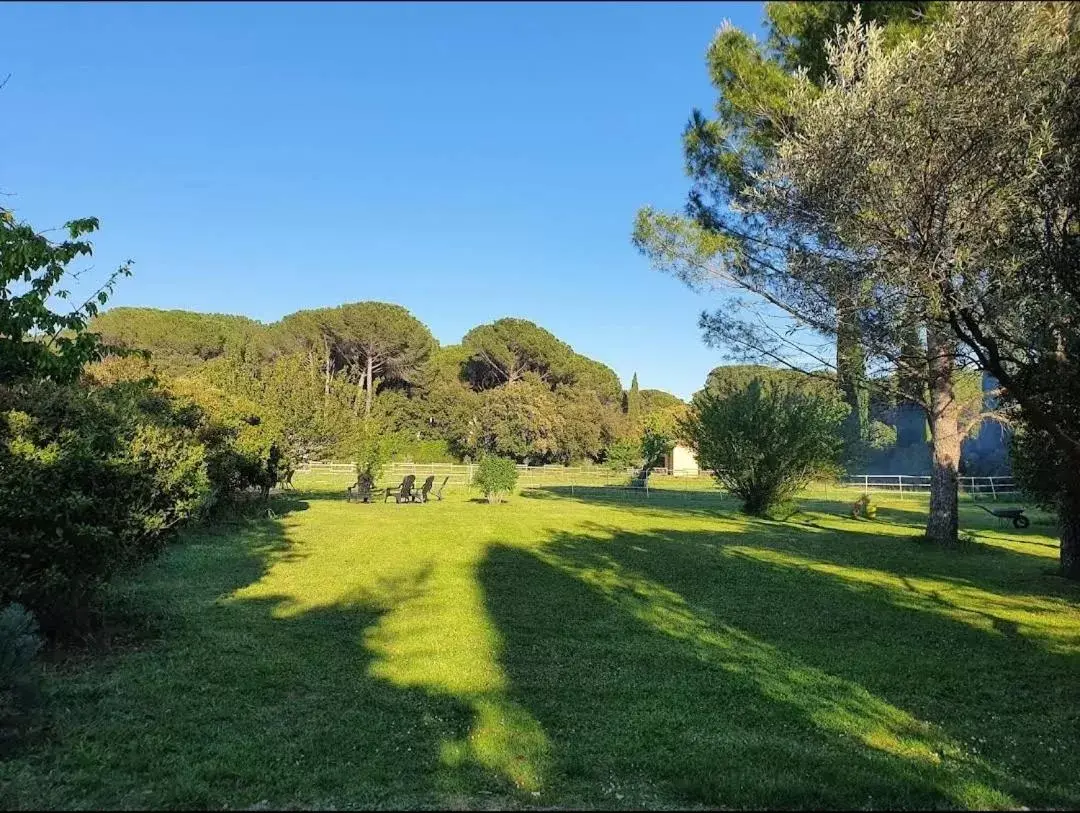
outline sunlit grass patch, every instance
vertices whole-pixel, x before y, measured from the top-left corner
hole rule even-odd
[[[5,807],[548,807],[1074,807],[1080,804],[1078,590],[1047,572],[1055,551],[1044,525],[1014,534],[964,509],[963,522],[978,538],[974,549],[942,551],[914,543],[926,506],[886,499],[875,523],[849,518],[841,501],[816,496],[786,523],[746,518],[722,494],[629,496],[606,489],[529,488],[501,506],[478,505],[462,486],[430,505],[346,503],[340,478],[297,478],[298,493],[274,503],[274,517],[195,534],[133,580],[129,594],[161,617],[157,638],[131,651],[51,669],[49,684],[53,722],[49,737],[0,764],[0,803]]]

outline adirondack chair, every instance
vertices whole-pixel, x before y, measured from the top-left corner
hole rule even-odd
[[[358,499],[362,502],[367,503],[371,502],[374,484],[371,478],[365,472],[358,477],[357,482],[347,488],[347,500],[352,501]]]
[[[413,486],[415,482],[415,475],[410,474],[405,476],[401,483],[398,487],[389,487],[385,489],[384,504],[393,495],[397,503],[408,502],[412,499]]]
[[[435,477],[433,474],[427,477],[419,490],[413,492],[412,497],[413,501],[423,503],[428,501],[428,495],[432,489]]]
[[[440,501],[443,500],[442,493],[448,482],[450,478],[449,476],[446,476],[435,493],[436,499]]]

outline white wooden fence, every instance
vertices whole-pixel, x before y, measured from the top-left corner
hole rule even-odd
[[[644,483],[631,484],[633,469],[617,470],[599,466],[565,466],[556,464],[544,466],[518,465],[519,483],[524,486],[551,485],[571,488],[606,486],[645,492],[661,487],[664,491],[694,496],[703,496],[716,493],[715,484],[710,473],[703,470],[695,476],[688,472],[667,473],[663,470],[653,470]],[[892,493],[903,499],[908,496],[929,494],[930,476],[870,474],[845,475],[838,483],[825,485],[827,492],[838,488],[847,491],[863,493]],[[434,475],[438,486],[446,477],[448,485],[468,485],[472,480],[477,464],[425,463],[398,463],[387,464],[382,479],[397,481],[410,474],[421,478]],[[1017,499],[1021,493],[1013,477],[984,477],[960,476],[959,491],[975,500]],[[297,472],[329,474],[355,478],[356,470],[354,463],[338,462],[308,462],[298,467]]]

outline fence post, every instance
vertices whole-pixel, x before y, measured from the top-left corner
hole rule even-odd
[[[898,475],[899,493],[899,498],[902,502],[904,498],[903,485],[903,475]]]
[[[864,474],[864,493],[869,493],[869,484],[868,482],[869,476],[868,474]]]
[[[992,475],[988,478],[991,489],[993,497],[992,498],[996,503],[997,499],[996,490],[994,482],[994,478]]]

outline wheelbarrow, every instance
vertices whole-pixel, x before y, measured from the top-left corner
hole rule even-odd
[[[1015,528],[1020,529],[1029,527],[1031,521],[1024,514],[1025,509],[1023,507],[990,509],[980,504],[974,503],[983,510],[1001,520],[1006,521],[1011,521]]]

